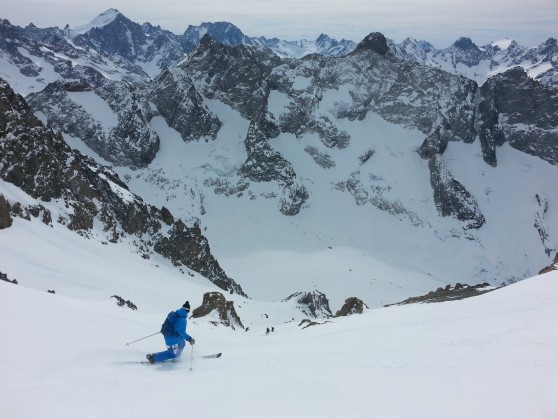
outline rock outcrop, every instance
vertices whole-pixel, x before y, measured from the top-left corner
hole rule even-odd
[[[554,165],[558,165],[558,144],[556,130],[556,115],[558,115],[558,93],[555,89],[544,86],[528,77],[523,68],[517,67],[504,73],[491,77],[480,89],[481,98],[479,106],[479,134],[481,142],[484,160],[492,166],[497,166],[496,149],[506,142],[522,152],[536,156]]]
[[[244,331],[244,327],[239,316],[236,312],[233,301],[227,301],[222,293],[216,292],[209,292],[204,294],[202,304],[193,310],[191,316],[193,318],[200,318],[210,316],[210,321],[214,324],[221,324],[230,327],[234,330],[238,327]]]
[[[216,117],[207,107],[192,81],[184,72],[172,68],[164,71],[149,84],[148,99],[156,105],[158,111],[165,119],[168,125],[178,131],[185,142],[206,140],[207,141],[214,140],[223,123]]]
[[[481,212],[475,199],[465,188],[462,184],[455,179],[443,161],[440,155],[436,154],[429,160],[430,180],[434,193],[434,200],[440,216],[452,216],[463,222],[466,229],[479,229],[485,222],[485,217]]]
[[[346,299],[342,307],[336,313],[334,317],[339,317],[352,315],[357,314],[361,314],[369,308],[363,301],[355,297],[351,297]]]
[[[548,266],[539,271],[539,274],[542,274],[550,272],[554,270],[558,270],[558,253],[556,253],[556,255],[552,263]]]
[[[306,315],[315,318],[328,318],[333,316],[329,305],[329,301],[326,296],[326,295],[316,290],[311,292],[298,292],[291,295],[284,300],[286,302],[295,302],[296,306]]]
[[[0,194],[0,229],[2,229],[7,228],[11,226],[13,221],[11,216],[10,213],[10,206],[4,196]]]
[[[385,305],[385,307],[399,305],[403,305],[419,303],[433,303],[457,300],[473,297],[496,290],[487,283],[479,284],[472,286],[465,284],[458,283],[454,286],[449,284],[444,287],[440,287],[435,291],[431,291],[423,296],[412,297],[397,303]]]
[[[138,168],[147,166],[155,157],[159,149],[160,140],[150,124],[153,112],[141,88],[125,82],[115,82],[104,78],[101,74],[90,68],[78,68],[70,70],[73,81],[58,81],[50,84],[41,92],[31,95],[26,99],[35,112],[40,112],[46,116],[49,128],[65,133],[82,140],[94,151],[104,159],[117,165]]]

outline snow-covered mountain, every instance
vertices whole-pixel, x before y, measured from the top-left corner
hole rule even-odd
[[[477,45],[469,38],[458,38],[454,44],[445,49],[437,50],[429,43],[408,38],[401,43],[390,42],[390,50],[398,58],[436,67],[455,74],[459,74],[483,84],[491,76],[502,73],[515,67],[522,67],[530,77],[548,86],[558,86],[558,41],[554,38],[550,38],[536,47],[524,47],[509,39],[502,39],[483,46]]]
[[[259,46],[271,50],[280,57],[285,58],[300,58],[306,55],[314,53],[329,56],[342,56],[347,54],[355,48],[356,44],[352,41],[344,40],[338,41],[322,34],[314,41],[303,40],[297,41],[288,41],[275,38],[268,39],[264,37],[249,37],[243,33],[239,28],[228,22],[205,22],[198,26],[189,25],[182,37],[182,42],[186,52],[191,52],[198,46],[202,38],[207,35],[223,44],[231,46],[242,45]]]
[[[327,295],[347,292],[337,300],[356,296],[372,307],[436,288],[449,282],[488,282],[495,285],[528,277],[547,264],[557,248],[554,182],[557,175],[556,115],[558,111],[556,91],[531,80],[522,70],[512,70],[494,77],[479,88],[475,81],[411,61],[394,58],[384,35],[372,32],[346,57],[326,57],[315,53],[300,59],[283,59],[262,46],[223,44],[205,34],[196,49],[177,65],[169,67],[151,80],[111,80],[93,67],[69,66],[64,79],[26,97],[37,117],[50,128],[63,133],[68,144],[104,164],[110,164],[133,192],[157,208],[165,208],[191,225],[201,225],[226,273],[236,279],[248,295],[278,300],[316,287]],[[326,256],[341,263],[336,270],[310,272],[288,269],[291,259],[304,252],[313,256],[306,259],[309,267]],[[394,285],[388,300],[377,294],[371,277],[382,276],[381,283],[389,280]],[[271,269],[297,279],[260,286]],[[343,271],[354,272],[344,259],[347,251],[359,266],[352,282],[339,281]],[[457,254],[471,255],[456,267]],[[116,21],[105,19],[103,30]],[[412,277],[412,290],[406,287]]]
[[[520,50],[511,41],[480,48],[464,38],[442,53],[423,41],[407,40],[397,45],[374,31],[357,44],[320,37],[314,42],[291,43],[248,37],[229,23],[201,24],[178,36],[148,23],[137,25],[112,8],[82,28],[22,28],[0,21],[0,303],[1,331],[19,344],[1,346],[0,416],[13,418],[128,417],[141,418],[187,411],[198,416],[341,417],[347,416],[461,418],[555,417],[558,340],[555,327],[558,232],[558,94],[551,75],[526,66],[552,58],[553,46],[517,55],[521,69],[505,51]],[[177,308],[189,299],[193,308],[188,330],[197,342],[180,363],[154,366],[114,363],[140,360],[164,344],[156,334],[167,311]],[[506,65],[489,67],[495,74],[483,80],[488,55]],[[442,303],[383,307],[404,301],[446,301]],[[197,357],[223,350],[219,361]],[[465,68],[479,72],[478,78],[462,76]]]
[[[353,51],[357,44],[349,40],[338,41],[322,34],[315,40],[287,41],[275,38],[251,37],[244,34],[239,28],[228,22],[207,22],[197,26],[190,25],[183,34],[177,35],[147,22],[141,25],[128,19],[116,9],[109,9],[85,25],[77,27],[53,28],[40,29],[31,24],[24,28],[13,26],[6,20],[0,21],[0,75],[19,91],[25,94],[42,90],[48,83],[67,77],[67,70],[81,65],[94,68],[111,80],[145,81],[156,76],[163,70],[178,63],[188,54],[194,51],[203,37],[207,35],[228,46],[241,45],[257,46],[271,51],[282,58],[301,58],[310,54],[317,54],[333,57],[341,57]],[[491,76],[517,66],[524,68],[528,75],[547,85],[556,86],[558,82],[557,69],[557,41],[552,38],[534,48],[525,48],[510,40],[500,40],[484,46],[477,46],[468,38],[460,38],[451,47],[438,51],[429,43],[408,38],[399,44],[388,39],[390,53],[398,58],[436,67],[457,74],[461,74],[482,84]]]
[[[230,23],[191,25],[181,37],[148,24],[137,25],[112,8],[82,28],[18,28],[2,20],[2,73],[13,88],[26,97],[37,118],[50,129],[61,132],[68,143],[103,164],[112,166],[132,191],[157,208],[164,207],[191,225],[201,225],[220,258],[258,292],[262,272],[249,269],[251,257],[273,262],[274,269],[286,269],[291,250],[297,247],[321,257],[338,246],[364,258],[364,265],[414,272],[422,283],[417,293],[449,280],[499,283],[525,278],[547,263],[557,249],[554,208],[558,203],[552,189],[558,160],[555,116],[558,112],[556,91],[534,81],[519,68],[495,75],[480,87],[473,80],[436,68],[436,60],[449,58],[460,65],[478,66],[487,52],[463,37],[442,54],[427,43],[408,40],[397,46],[381,34],[373,32],[342,57],[310,54],[300,59],[282,58],[265,46],[263,38],[249,38]],[[271,286],[266,297],[277,299],[314,287],[314,279],[287,269],[285,275],[293,275],[304,285]],[[372,307],[386,301],[365,286],[369,278],[364,267],[355,283],[355,294]],[[456,268],[451,255],[468,253],[467,265]],[[492,44],[492,52],[517,48],[512,41]],[[337,43],[323,35],[316,42],[326,48],[335,47]],[[271,236],[278,245],[271,253],[262,252]],[[332,273],[324,287],[339,287]]]

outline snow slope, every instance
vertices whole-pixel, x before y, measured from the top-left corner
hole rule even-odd
[[[13,227],[0,231],[0,253],[11,278],[18,278],[19,286],[0,281],[0,331],[4,337],[0,350],[0,417],[13,419],[122,418],[149,419],[162,416],[187,416],[204,418],[291,417],[439,418],[548,419],[558,418],[558,330],[554,325],[558,314],[558,271],[532,278],[475,298],[446,303],[380,308],[305,329],[298,327],[302,315],[289,305],[236,298],[237,310],[250,331],[237,331],[210,325],[206,319],[189,321],[188,331],[197,341],[191,362],[191,346],[187,347],[180,363],[165,365],[119,365],[114,362],[143,360],[146,353],[164,349],[160,335],[126,346],[130,342],[158,331],[167,311],[178,308],[187,299],[197,308],[208,283],[129,254],[120,246],[105,246],[59,230],[55,236],[42,222],[16,219]],[[109,297],[115,293],[137,304],[138,311],[117,307]],[[223,358],[202,360],[197,355],[223,351]],[[276,331],[266,336],[263,329],[273,326]],[[56,289],[54,296],[45,290]]]
[[[464,232],[458,221],[450,217],[440,217],[434,205],[429,179],[428,163],[416,153],[425,137],[422,133],[389,123],[371,112],[363,121],[336,120],[340,127],[351,135],[350,146],[341,150],[324,147],[316,134],[307,134],[298,139],[290,134],[282,134],[269,144],[291,162],[299,180],[308,189],[310,197],[298,215],[286,217],[277,211],[282,189],[275,182],[261,183],[251,182],[248,188],[237,193],[216,193],[215,184],[206,180],[217,179],[232,188],[242,181],[236,174],[247,157],[244,142],[249,123],[235,111],[218,101],[208,101],[211,109],[225,123],[214,142],[184,143],[178,134],[160,117],[153,118],[152,125],[162,141],[160,151],[147,169],[136,170],[120,167],[114,168],[134,192],[153,205],[168,207],[174,215],[186,220],[199,220],[214,254],[229,275],[239,281],[249,296],[270,301],[280,301],[295,292],[320,289],[338,308],[347,297],[357,296],[373,308],[457,282],[472,284],[488,281],[495,285],[532,276],[550,261],[538,232],[533,226],[543,212],[536,199],[537,195],[547,200],[549,209],[544,215],[550,249],[558,246],[551,226],[558,225],[558,201],[553,190],[558,168],[506,145],[498,149],[499,165],[496,170],[483,162],[478,141],[471,144],[451,142],[443,158],[456,178],[475,196],[488,222],[480,231]],[[409,210],[393,216],[367,202],[357,205],[355,196],[339,186],[350,179],[356,179],[366,193]],[[309,146],[328,156],[336,166],[321,168],[307,151]],[[342,91],[329,100],[324,96],[323,113],[343,105]],[[270,109],[278,112],[284,104],[280,94],[270,96]],[[359,165],[359,158],[371,150],[375,152],[366,163]]]
[[[78,35],[83,34],[89,31],[94,28],[100,28],[109,24],[117,18],[120,13],[118,10],[112,8],[107,10],[99,15],[86,25],[78,26],[74,28],[69,28],[68,32],[70,36],[75,37]]]

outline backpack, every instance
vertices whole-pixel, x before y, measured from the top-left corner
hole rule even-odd
[[[176,336],[177,334],[175,330],[175,324],[178,318],[178,317],[177,313],[173,311],[168,314],[163,324],[162,323],[161,331],[160,331],[165,337],[168,336]]]

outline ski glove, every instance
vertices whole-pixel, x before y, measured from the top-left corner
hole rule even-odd
[[[194,345],[195,344],[195,340],[192,336],[189,341],[191,345]]]

